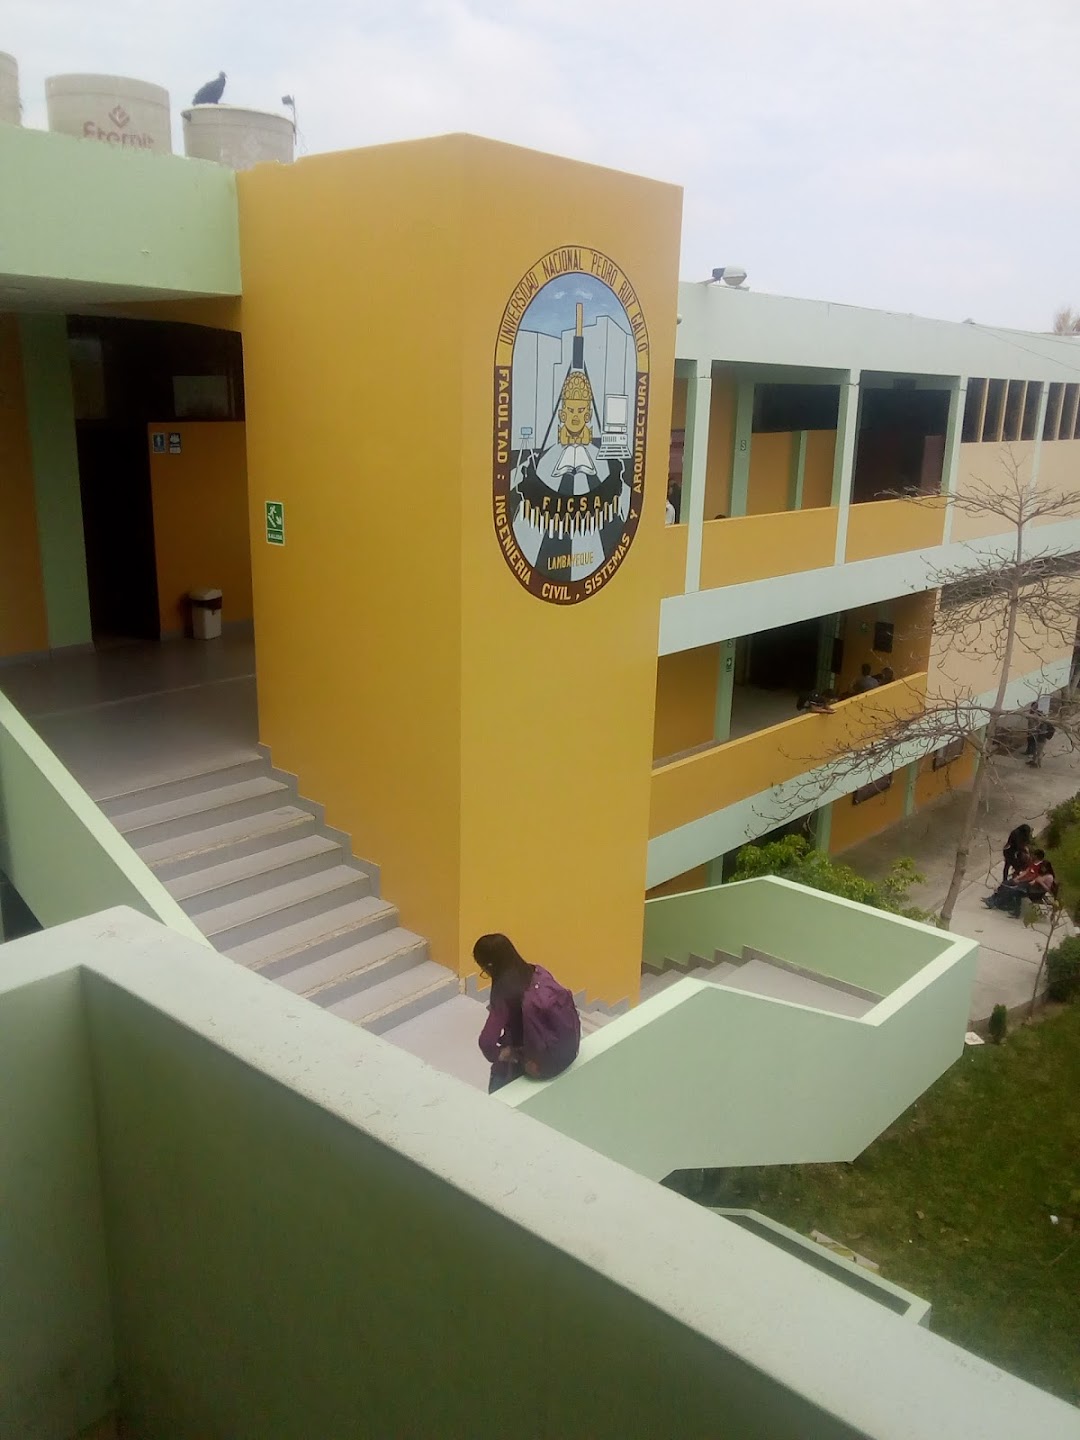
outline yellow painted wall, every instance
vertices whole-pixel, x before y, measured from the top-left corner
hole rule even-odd
[[[849,513],[846,558],[849,562],[898,553],[902,551],[929,548],[942,543],[946,502],[940,497],[921,497],[916,499],[873,501],[852,504]]]
[[[660,547],[659,570],[660,592],[662,596],[681,595],[685,592],[688,539],[688,527],[684,524],[665,525]]]
[[[950,791],[963,788],[970,784],[974,776],[976,751],[968,746],[962,756],[935,771],[932,756],[923,757],[919,762],[915,790],[916,809],[923,808]]]
[[[1036,524],[1051,524],[1074,518],[1080,513],[1080,506],[1076,505],[1074,499],[1080,492],[1080,440],[1043,441],[1040,451],[1037,487],[1041,495],[1060,498],[1064,503],[1063,507],[1039,520]]]
[[[461,452],[465,485],[462,512],[462,849],[459,954],[467,955],[478,933],[496,927],[516,936],[524,953],[547,959],[571,983],[611,1001],[637,993],[640,971],[659,608],[660,549],[664,534],[682,194],[673,187],[473,139],[459,139],[464,185],[462,392],[465,412]],[[521,275],[547,251],[571,238],[612,256],[637,288],[649,332],[651,388],[645,504],[637,537],[615,578],[594,596],[566,609],[535,600],[512,577],[493,535],[491,513],[492,347],[502,310]]]
[[[185,622],[184,596],[194,587],[215,586],[223,590],[223,621],[227,623],[252,619],[252,590],[244,424],[240,422],[171,422],[148,426],[159,600],[162,633],[181,632]],[[149,436],[156,431],[181,433],[181,454],[154,454]]]
[[[710,400],[709,442],[707,456],[704,516],[706,521],[730,515],[730,502],[736,402],[736,387],[732,373],[714,370]]]
[[[657,664],[653,751],[654,759],[670,756],[712,741],[715,733],[715,715],[721,646],[714,644],[659,657]]]
[[[709,883],[709,867],[704,864],[674,877],[646,891],[646,899],[655,899],[671,895],[686,893],[707,887]]]
[[[959,448],[956,482],[957,499],[1000,489],[1005,493],[1015,491],[1017,483],[1025,485],[1030,482],[1035,445],[1032,441],[998,442],[974,442],[962,444]],[[954,543],[1009,531],[1009,522],[985,511],[969,512],[958,504],[953,507],[951,538]],[[1052,447],[1043,445],[1043,453]]]
[[[12,315],[0,315],[0,657],[48,650],[48,634],[38,538],[32,462],[26,413],[24,385],[17,322]]]
[[[789,509],[793,436],[790,432],[762,432],[751,435],[750,460],[747,493],[747,515],[777,514]]]
[[[929,688],[931,693],[946,698],[981,695],[996,689],[1001,667],[1001,627],[992,616],[981,624],[972,624],[960,629],[953,628],[946,609],[937,622],[932,640],[929,665]],[[1014,679],[1072,656],[1072,636],[1049,628],[1035,617],[1021,613],[1018,617],[1017,632],[1010,677]],[[1080,614],[1080,583],[1063,586],[1064,594],[1073,593],[1075,613]]]
[[[280,767],[298,775],[301,792],[324,803],[328,823],[351,833],[354,852],[381,864],[383,891],[402,908],[402,922],[430,938],[437,959],[455,965],[460,884],[461,406],[458,385],[462,317],[460,159],[452,140],[312,156],[289,166],[262,166],[237,175],[243,275],[246,414],[260,735]],[[263,507],[267,499],[285,504],[285,546],[266,545]]]
[[[829,848],[831,853],[838,853],[882,831],[903,818],[906,798],[906,770],[895,772],[892,787],[856,806],[849,795],[832,803]]]
[[[431,938],[435,959],[467,971],[477,934],[503,928],[526,955],[550,965],[569,983],[611,1001],[636,993],[639,969],[677,289],[680,195],[674,188],[462,135],[313,157],[289,167],[258,167],[239,176],[254,590],[261,734],[280,766],[299,774],[302,791],[326,803],[328,822],[351,832],[355,851],[380,863],[384,892],[401,907],[402,922]],[[646,500],[634,544],[611,582],[580,604],[564,607],[534,599],[513,577],[500,551],[492,520],[493,350],[503,311],[522,275],[555,246],[590,245],[614,258],[638,289],[652,346]],[[261,539],[263,500],[285,502],[286,546],[274,550]]]
[[[897,678],[928,670],[936,602],[936,590],[898,597],[848,611],[843,618],[843,666],[838,685],[840,694],[848,690],[860,674],[863,662],[870,663],[874,674],[889,666]],[[874,624],[880,621],[894,624],[892,653],[874,651]]]
[[[807,431],[802,508],[830,507],[832,500],[833,473],[836,439],[836,430]]]
[[[858,695],[835,705],[831,713],[807,714],[657,768],[653,771],[649,837],[658,836],[807,772],[842,750],[858,748],[901,715],[915,715],[925,706],[926,676],[911,676],[904,683]]]
[[[673,378],[671,425],[671,429],[685,429],[686,421],[687,383],[686,379],[677,376]]]
[[[815,509],[736,517],[719,521],[707,521],[703,528],[700,588],[704,590],[751,580],[801,572],[831,565],[834,561],[837,514],[836,509]]]

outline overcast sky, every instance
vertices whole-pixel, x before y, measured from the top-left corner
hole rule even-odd
[[[20,62],[25,123],[44,126],[44,78],[80,70],[130,75],[166,85],[177,110],[203,81],[227,70],[226,102],[275,109],[283,93],[296,96],[303,151],[314,152],[464,129],[678,183],[685,189],[682,278],[703,279],[715,264],[741,263],[755,289],[1044,330],[1060,303],[1080,303],[1080,188],[1076,181],[1080,112],[1080,0],[578,0],[122,0],[2,0],[0,45]]]

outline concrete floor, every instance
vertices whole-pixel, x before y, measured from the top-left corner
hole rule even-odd
[[[457,996],[385,1032],[383,1038],[413,1054],[442,1072],[451,1075],[469,1085],[486,1091],[491,1069],[478,1048],[478,1038],[487,1017],[486,1003],[467,995]]]
[[[249,630],[239,630],[207,642],[175,639],[159,643],[133,643],[0,667],[0,686],[93,799],[100,800],[135,788],[253,756],[258,738],[253,638]]]
[[[798,696],[797,691],[767,689],[746,685],[734,685],[732,696],[730,738],[734,739],[766,729],[798,717],[799,713],[796,707]]]
[[[953,917],[952,930],[979,941],[980,951],[972,1004],[972,1020],[985,1020],[995,1004],[1002,1003],[1011,1009],[1030,1000],[1046,939],[1045,926],[1029,929],[1000,912],[988,910],[982,902],[1001,880],[1001,849],[1008,832],[1019,823],[1028,822],[1036,832],[1045,821],[1046,810],[1080,790],[1080,755],[1067,747],[1060,736],[1049,744],[1040,770],[1029,767],[1021,758],[999,757],[993,761],[992,779],[978,825],[964,886]],[[843,853],[843,859],[869,878],[879,878],[895,858],[911,857],[926,880],[911,891],[912,903],[932,910],[940,907],[949,887],[957,836],[970,793],[961,791],[944,795],[937,803],[877,836]],[[1070,920],[1055,933],[1054,943],[1077,929]]]

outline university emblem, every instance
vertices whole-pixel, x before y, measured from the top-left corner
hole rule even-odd
[[[496,535],[509,569],[530,593],[553,604],[574,604],[595,594],[614,577],[631,547],[641,515],[649,390],[649,338],[644,316],[632,284],[612,259],[586,246],[566,246],[550,252],[529,269],[513,290],[502,317],[495,348],[493,513]]]

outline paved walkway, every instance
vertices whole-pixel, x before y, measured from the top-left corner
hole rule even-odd
[[[1023,759],[999,757],[993,761],[992,777],[975,836],[965,883],[954,912],[952,929],[979,942],[980,954],[972,1001],[972,1021],[984,1021],[996,1003],[1012,1008],[1030,1000],[1045,941],[1045,926],[1030,929],[981,903],[1001,879],[1001,848],[1010,829],[1026,820],[1037,833],[1049,808],[1080,790],[1080,754],[1069,749],[1059,737],[1049,744],[1041,769],[1030,768]],[[954,861],[956,839],[970,792],[957,790],[884,833],[845,852],[842,858],[869,878],[879,878],[896,858],[911,857],[926,880],[911,890],[911,902],[929,909],[939,909],[947,893]],[[1055,942],[1077,928],[1068,922],[1056,932]]]

